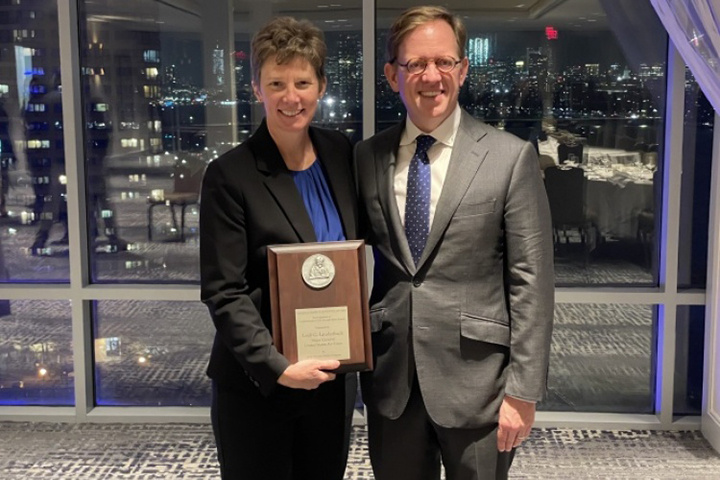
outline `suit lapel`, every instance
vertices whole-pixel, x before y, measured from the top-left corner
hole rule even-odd
[[[375,168],[378,194],[385,219],[388,226],[392,244],[396,250],[395,255],[404,265],[409,274],[413,274],[416,270],[401,221],[394,190],[394,180],[398,148],[401,136],[405,126],[404,120],[386,132],[377,148],[375,156]]]
[[[283,212],[288,222],[296,232],[300,242],[316,242],[315,232],[302,199],[276,145],[269,133],[264,119],[259,128],[248,141],[249,146],[255,157],[258,170],[265,175],[264,180],[265,185]]]
[[[425,248],[418,265],[419,268],[434,249],[442,236],[459,204],[476,175],[488,152],[480,141],[486,134],[481,123],[462,110],[460,125],[454,143],[446,177],[440,197],[437,204],[433,221],[428,237]]]
[[[347,180],[351,178],[350,171],[350,160],[347,158],[337,157],[337,151],[333,147],[332,143],[327,140],[317,133],[317,129],[310,127],[310,136],[318,154],[318,158],[321,162],[324,168],[328,185],[334,198],[336,207],[340,216],[346,238],[351,239],[355,239],[357,234],[355,221],[356,213],[353,206],[355,205],[353,191],[354,186]]]

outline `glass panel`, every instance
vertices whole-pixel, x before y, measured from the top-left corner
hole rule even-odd
[[[680,224],[678,276],[679,288],[706,288],[707,267],[708,238],[713,137],[715,112],[688,69],[686,69],[684,133]]]
[[[674,415],[700,415],[702,407],[704,365],[704,349],[705,343],[704,339],[705,325],[705,306],[678,306],[677,311],[675,371],[674,382]]]
[[[94,304],[94,328],[96,400],[97,405],[120,405],[187,406],[210,405],[210,383],[205,374],[214,332],[206,307],[199,302],[100,301]]]
[[[0,5],[0,18],[8,20],[0,30],[0,139],[0,283],[15,282],[68,282],[69,276],[66,194],[57,15],[57,3],[53,1],[7,2]]]
[[[652,364],[653,328],[656,308],[648,305],[612,304],[556,304],[555,320],[549,371],[548,394],[546,400],[539,405],[539,409],[553,411],[582,411],[624,413],[653,413],[654,383]]]
[[[214,0],[185,5],[147,0],[111,1],[80,1],[81,10],[82,77],[84,88],[89,227],[92,244],[92,281],[97,282],[195,282],[199,280],[197,235],[199,188],[205,164],[247,138],[262,120],[262,108],[252,96],[249,46],[253,31],[274,16],[284,14],[311,20],[325,32],[328,49],[326,94],[318,111],[317,124],[340,130],[357,139],[361,134],[361,43],[361,0],[339,0],[328,6],[309,3]]]
[[[63,406],[74,405],[74,375],[70,302],[53,300],[0,300],[0,405],[44,405]]]
[[[457,0],[443,3],[462,16],[468,30],[467,54],[470,65],[468,75],[460,94],[460,104],[474,116],[531,142],[539,152],[541,169],[556,167],[545,176],[554,220],[556,251],[556,284],[561,285],[656,285],[657,272],[644,253],[640,226],[660,203],[653,184],[659,184],[659,169],[661,163],[665,88],[666,34],[649,1],[628,2],[598,0],[557,2],[538,13],[534,2],[463,2]],[[402,6],[411,6],[414,2],[378,3],[377,90],[377,130],[386,128],[401,119],[404,109],[397,94],[390,89],[383,77],[387,30]],[[578,167],[584,175],[567,173]]]

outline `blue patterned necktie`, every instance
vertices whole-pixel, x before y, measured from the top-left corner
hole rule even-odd
[[[416,151],[410,163],[407,182],[407,192],[405,212],[405,233],[415,265],[417,265],[424,249],[429,231],[430,202],[431,194],[431,170],[427,150],[435,143],[435,138],[427,135],[421,135],[416,138]]]

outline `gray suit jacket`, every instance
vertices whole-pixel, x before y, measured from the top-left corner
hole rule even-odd
[[[504,394],[532,401],[542,400],[546,385],[554,302],[553,246],[548,205],[536,154],[530,143],[486,125],[463,111],[449,166],[427,243],[417,268],[413,262],[401,222],[393,190],[396,156],[404,122],[356,145],[355,163],[360,199],[360,220],[375,255],[374,283],[371,298],[371,323],[375,370],[362,376],[363,397],[369,408],[388,418],[398,418],[407,405],[415,370],[428,413],[438,425],[454,428],[476,428],[495,423]]]

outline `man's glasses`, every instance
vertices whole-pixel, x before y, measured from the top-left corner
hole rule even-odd
[[[434,63],[437,70],[443,73],[450,73],[461,61],[451,57],[439,57],[434,59],[426,59],[420,58],[407,60],[409,61],[404,64],[398,62],[398,65],[405,68],[409,74],[416,75],[422,74],[426,69],[429,63]]]

